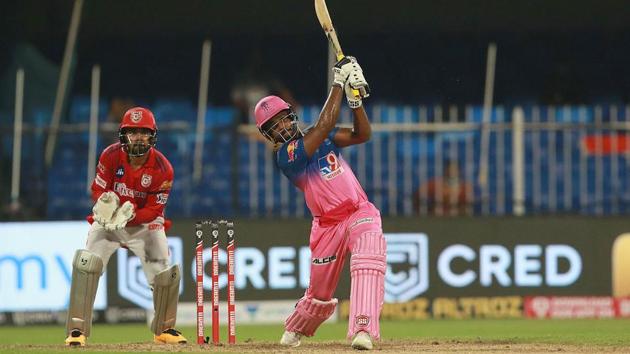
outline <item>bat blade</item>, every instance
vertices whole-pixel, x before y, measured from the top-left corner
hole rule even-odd
[[[344,55],[335,30],[333,26],[332,22],[325,0],[314,0],[314,4],[317,17],[325,34],[332,45],[336,56],[337,60],[341,60],[344,56]],[[355,89],[351,89],[355,97],[361,97],[359,90]]]
[[[333,26],[332,22],[325,0],[314,0],[315,9],[317,17],[324,32],[328,39],[332,45],[338,60],[344,57],[336,32]]]

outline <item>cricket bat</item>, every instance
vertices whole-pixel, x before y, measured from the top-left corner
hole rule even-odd
[[[341,46],[338,39],[337,34],[333,26],[332,22],[325,0],[314,0],[314,4],[317,17],[324,32],[330,43],[331,43],[336,56],[337,60],[341,60],[344,56]],[[359,91],[353,88],[353,92],[356,97],[361,97]]]

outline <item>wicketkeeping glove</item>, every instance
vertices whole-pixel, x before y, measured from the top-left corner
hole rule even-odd
[[[370,93],[369,85],[366,80],[361,70],[353,70],[350,74],[344,86],[345,95],[348,102],[350,108],[359,108],[362,104],[362,98],[368,97]],[[354,90],[358,90],[360,96],[356,96],[356,91]]]
[[[362,70],[355,58],[351,56],[345,56],[334,65],[332,69],[334,74],[333,83],[335,85],[337,85],[343,88],[350,74],[354,70]]]
[[[135,217],[135,210],[134,206],[130,201],[126,201],[118,208],[111,219],[111,221],[105,225],[105,229],[109,231],[113,231],[122,229],[126,226],[127,222]]]
[[[113,215],[116,210],[119,206],[119,198],[114,192],[110,191],[102,194],[97,200],[93,208],[93,219],[98,223],[104,226],[111,221]]]

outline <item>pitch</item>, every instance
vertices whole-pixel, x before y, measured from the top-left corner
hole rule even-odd
[[[498,353],[508,352],[523,353],[560,351],[565,352],[630,352],[630,320],[529,320],[523,319],[501,320],[486,319],[482,320],[444,320],[382,321],[382,341],[374,348],[378,352],[396,353],[409,352],[475,352]],[[191,327],[180,328],[191,344],[180,346],[160,346],[150,342],[151,334],[145,325],[139,324],[109,325],[95,325],[87,348],[77,350],[82,353],[123,352],[223,352],[227,353],[242,352],[264,353],[279,352],[324,353],[355,353],[344,338],[347,325],[343,323],[323,324],[315,337],[303,340],[302,346],[297,349],[287,349],[277,344],[283,330],[282,325],[237,325],[237,344],[233,346],[224,344],[216,347],[211,345],[201,347],[195,344],[195,329]],[[71,349],[64,347],[65,329],[60,325],[4,328],[0,329],[0,353],[38,352],[43,353],[69,353]],[[226,332],[222,327],[221,331],[223,344]]]

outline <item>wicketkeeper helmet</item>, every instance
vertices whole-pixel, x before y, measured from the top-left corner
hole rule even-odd
[[[145,155],[157,142],[157,127],[154,115],[150,110],[142,107],[134,107],[125,112],[119,128],[119,138],[124,150],[129,156],[136,157]],[[151,130],[151,133],[148,144],[141,142],[132,143],[127,136],[127,131],[130,129],[135,129],[138,128]]]

